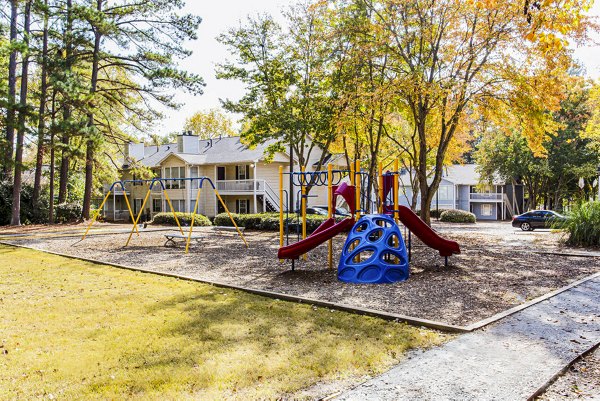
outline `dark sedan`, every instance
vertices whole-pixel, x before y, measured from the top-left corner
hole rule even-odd
[[[517,227],[524,231],[532,231],[538,228],[551,228],[553,223],[563,221],[567,218],[553,211],[543,210],[535,210],[513,217],[512,224],[513,227]]]

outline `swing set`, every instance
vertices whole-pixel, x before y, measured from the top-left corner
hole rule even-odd
[[[114,190],[116,186],[120,186],[125,194],[125,185],[129,183],[133,185],[150,185],[141,206],[139,212],[135,217],[127,196],[124,196],[129,215],[133,223],[133,227],[124,246],[128,246],[134,233],[139,237],[138,223],[142,215],[147,202],[155,185],[159,185],[163,195],[168,204],[181,235],[186,239],[185,253],[189,253],[189,246],[191,241],[195,218],[198,208],[201,190],[205,182],[207,182],[228,215],[239,236],[242,240],[248,249],[248,244],[243,234],[237,225],[233,217],[211,179],[207,177],[191,177],[187,178],[159,178],[135,180],[121,180],[113,182],[104,198],[87,227],[81,239],[83,241],[86,237],[90,229],[102,211],[105,204]],[[169,181],[174,182],[197,182],[196,196],[189,229],[187,234],[184,232],[167,192],[165,183]]]

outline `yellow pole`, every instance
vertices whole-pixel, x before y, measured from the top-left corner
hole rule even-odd
[[[177,225],[181,234],[184,235],[184,233],[173,207],[171,202],[165,189],[164,191],[163,189],[163,193],[168,204],[173,215]]]
[[[201,189],[199,187],[197,191],[197,196],[195,201],[195,205],[192,214],[190,228],[186,242],[186,246],[185,251],[186,255],[189,251],[189,246],[191,239],[195,217],[197,210],[200,194]]]
[[[302,239],[305,239],[307,235],[306,206],[306,200],[305,193],[306,195],[305,182],[305,168],[304,165],[301,169],[301,204],[302,226]],[[304,254],[302,259],[306,260],[307,258],[306,254]]]
[[[357,176],[355,180],[355,188],[356,190],[355,195],[356,211],[357,209],[356,215],[356,219],[360,219],[360,211],[359,211],[361,207],[360,201],[361,201],[360,197],[361,193],[361,177],[360,173],[361,169],[361,165],[360,160],[356,160],[355,163],[355,173]]]
[[[111,193],[110,189],[100,205],[89,224],[81,240],[84,240],[88,233],[91,227],[97,218],[104,205]]]
[[[134,215],[127,196],[124,186],[123,188],[124,196],[126,204],[127,205],[131,220],[134,221]],[[137,225],[134,226],[134,227],[138,237],[139,235],[139,231],[137,227]]]
[[[240,237],[241,237],[245,244],[248,249],[248,243],[239,229],[227,207],[225,203],[222,199],[216,188],[214,190],[215,193],[222,205],[229,217],[237,231]]]
[[[350,166],[350,181],[351,185],[355,185],[356,180],[355,173],[355,163],[351,163]],[[355,263],[359,263],[360,261],[360,253],[356,255],[356,256],[354,259]],[[356,211],[355,212],[353,215],[354,219],[358,215]],[[352,205],[348,205],[349,207]]]
[[[280,208],[279,215],[279,236],[280,248],[283,247],[284,239],[284,222],[283,199],[283,166],[279,166],[279,210]],[[280,259],[280,262],[283,262],[283,259]]]
[[[394,218],[397,225],[399,219],[398,210],[399,200],[398,202],[399,196],[399,162],[397,158],[394,162],[394,167],[395,173],[394,177],[393,190],[394,213]]]
[[[148,191],[145,197],[141,207],[140,211],[137,216],[133,223],[134,224],[128,238],[126,243],[125,246],[128,246],[136,226],[140,217],[151,192],[150,188]]]
[[[329,207],[328,208],[328,218],[332,218],[334,208],[336,206],[333,201],[332,174],[332,165],[328,163],[327,172],[328,198]],[[330,269],[333,268],[333,248],[332,239],[329,239],[328,244],[328,265]]]
[[[379,191],[379,198],[380,200],[378,209],[379,213],[383,213],[383,206],[384,202],[383,195],[383,173],[382,164],[380,161],[378,168]]]

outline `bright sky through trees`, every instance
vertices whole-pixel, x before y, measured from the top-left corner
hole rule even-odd
[[[215,64],[221,62],[226,59],[228,54],[224,46],[218,43],[215,38],[229,27],[239,25],[240,20],[244,20],[248,14],[268,13],[281,21],[280,10],[296,2],[293,0],[221,0],[212,2],[200,1],[188,1],[185,10],[194,14],[201,16],[203,20],[198,31],[198,40],[188,46],[194,51],[193,55],[181,63],[182,68],[191,72],[196,73],[203,77],[206,83],[206,87],[203,96],[193,96],[179,91],[176,100],[183,105],[179,111],[166,110],[164,121],[156,126],[162,134],[182,130],[186,119],[197,111],[220,107],[219,98],[228,98],[237,99],[243,95],[243,87],[241,83],[231,80],[216,80],[214,70]],[[576,58],[582,62],[586,69],[588,77],[600,78],[600,34],[596,34],[594,38],[598,45],[591,47],[584,47],[575,49]],[[600,1],[596,1],[589,15],[600,16]]]

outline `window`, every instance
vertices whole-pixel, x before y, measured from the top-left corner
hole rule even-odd
[[[157,213],[162,211],[162,199],[158,198],[156,198],[152,200],[153,212]]]
[[[240,166],[236,166],[236,179],[239,180],[245,180],[249,179],[249,165],[238,165]]]
[[[136,186],[142,186],[143,184],[143,182],[136,182],[136,181],[141,179],[135,174],[134,173],[132,179],[134,180],[133,185]]]
[[[175,212],[185,212],[185,201],[183,200],[177,199],[173,199],[175,200],[171,200],[172,205]]]
[[[197,166],[193,166],[191,167],[190,168],[190,178],[198,178],[199,176],[199,167]],[[199,184],[199,180],[192,180],[191,183],[191,189],[196,190],[194,189],[198,189]]]
[[[217,180],[222,181],[226,179],[226,171],[224,166],[218,166],[217,169]]]
[[[142,201],[144,201],[140,198],[135,198],[134,201],[134,214],[137,215],[141,209],[142,205]]]
[[[236,213],[241,214],[247,214],[249,211],[249,205],[250,201],[247,199],[239,199],[237,200],[236,201]]]
[[[449,185],[440,185],[437,194],[438,199],[441,200],[452,200],[453,198],[453,187]]]
[[[168,179],[171,178],[185,178],[185,167],[165,167],[165,174],[164,178]],[[185,184],[180,181],[173,181],[169,180],[165,182],[165,189],[176,189],[185,188]]]
[[[492,206],[491,204],[487,204],[483,203],[485,204],[481,204],[481,215],[484,216],[492,216]]]
[[[159,169],[152,169],[152,174],[154,178],[161,178],[161,170]]]

